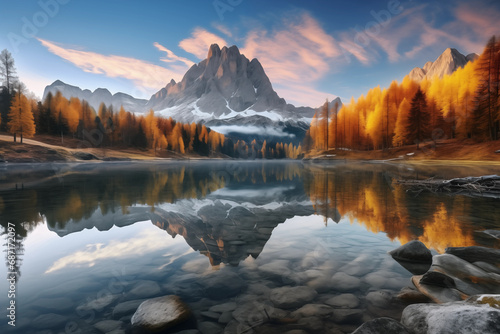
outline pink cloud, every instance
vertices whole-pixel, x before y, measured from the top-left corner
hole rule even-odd
[[[168,54],[164,57],[160,58],[161,61],[168,63],[182,62],[183,63],[187,66],[191,67],[195,63],[190,60],[186,58],[180,57],[176,55],[170,50],[160,44],[156,42],[153,45],[159,50]]]
[[[222,38],[204,29],[200,28],[196,28],[193,32],[191,37],[183,40],[179,43],[179,47],[184,50],[194,55],[200,59],[205,59],[207,55],[210,45],[215,43],[222,47],[227,45],[227,42]]]
[[[180,80],[187,69],[187,65],[184,60],[184,65],[175,65],[170,68],[163,67],[144,61],[132,58],[114,55],[104,55],[93,52],[73,49],[61,46],[53,42],[38,38],[42,45],[46,47],[49,51],[71,63],[88,73],[99,74],[114,78],[124,78],[132,81],[137,86],[151,89],[153,91],[162,87],[171,79]]]
[[[265,30],[253,30],[247,34],[242,52],[250,59],[256,58],[260,61],[271,81],[277,86],[281,87],[279,91],[289,100],[302,105],[320,105],[327,95],[320,91],[310,95],[314,90],[306,88],[313,86],[314,82],[328,74],[332,67],[332,62],[342,54],[333,37],[327,34],[314,18],[307,14],[303,14],[299,19],[287,20],[281,29],[269,32]],[[319,100],[315,100],[318,96],[322,96]],[[309,90],[309,93],[301,93]],[[301,89],[297,89],[300,85]]]

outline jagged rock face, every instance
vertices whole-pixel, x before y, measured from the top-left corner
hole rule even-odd
[[[117,93],[113,95],[107,89],[99,88],[93,92],[87,89],[83,90],[81,88],[67,84],[57,79],[55,82],[45,88],[43,96],[44,100],[50,91],[54,96],[59,91],[68,99],[75,96],[81,100],[85,100],[96,110],[98,110],[100,104],[103,103],[107,106],[112,105],[117,112],[121,106],[130,111],[143,111],[148,100],[138,99],[123,93]]]
[[[475,54],[470,54],[465,56],[455,49],[453,48],[448,48],[433,62],[427,62],[423,68],[415,67],[409,74],[409,78],[418,82],[426,78],[432,78],[436,76],[441,78],[445,75],[451,74],[459,68],[463,67],[470,61],[475,60],[478,56]]]
[[[295,108],[286,104],[285,100],[279,97],[275,91],[260,62],[256,59],[249,61],[245,56],[241,54],[236,46],[219,48],[218,44],[214,44],[210,48],[206,59],[190,68],[182,80],[178,83],[172,80],[168,85],[152,96],[147,106],[157,111],[171,114],[172,110],[184,105],[184,115],[177,114],[175,118],[186,121],[194,121],[212,119],[225,115],[237,116],[234,114],[250,109],[256,113],[273,110],[287,118],[294,118]],[[189,112],[194,110],[199,112],[197,113]],[[304,115],[309,118],[313,115]],[[310,114],[312,110],[307,110]]]

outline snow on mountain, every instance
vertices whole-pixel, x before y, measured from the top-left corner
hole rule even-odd
[[[97,110],[100,103],[111,104],[117,110],[122,104],[126,110],[142,114],[153,108],[156,115],[173,118],[174,120],[187,123],[200,122],[219,132],[238,139],[251,140],[256,137],[270,140],[291,139],[298,143],[302,140],[317,109],[306,107],[296,107],[288,103],[275,92],[269,79],[258,59],[248,60],[235,46],[221,48],[216,44],[212,44],[208,51],[207,58],[189,69],[180,82],[171,81],[151,97],[149,101],[137,99],[122,93],[112,94],[106,89],[98,89],[93,92],[66,84],[58,80],[45,88],[44,97],[51,91],[54,95],[59,89],[66,98],[74,96],[86,100]],[[339,109],[342,104],[338,98],[339,105]]]
[[[133,111],[137,110],[144,111],[147,100],[141,99],[137,99],[129,95],[120,92],[113,95],[107,89],[99,88],[93,92],[87,89],[83,90],[81,88],[67,84],[59,80],[57,80],[45,88],[43,96],[44,100],[50,91],[54,96],[59,90],[65,98],[77,97],[81,100],[85,100],[97,111],[101,103],[103,103],[107,106],[112,105],[117,112],[122,105],[126,110]]]
[[[469,61],[473,61],[478,58],[478,55],[474,53],[465,56],[455,49],[453,48],[448,48],[433,62],[430,61],[425,64],[423,68],[415,67],[409,74],[409,78],[413,80],[418,82],[426,78],[432,78],[436,76],[441,78],[445,75],[449,75],[458,69],[466,65]]]

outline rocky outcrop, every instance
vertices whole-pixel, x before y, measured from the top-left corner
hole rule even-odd
[[[444,75],[448,75],[453,73],[459,68],[463,67],[470,61],[477,59],[478,55],[476,54],[470,54],[466,56],[462,54],[454,48],[448,48],[433,62],[430,61],[425,64],[423,68],[415,67],[409,74],[409,78],[415,81],[419,82],[425,78],[430,79],[434,77],[442,78]]]
[[[402,318],[401,322],[415,334],[463,334],[493,334],[500,333],[500,310],[486,305],[477,305],[465,302],[454,302],[440,305],[432,304],[416,304],[408,306],[403,312]]]

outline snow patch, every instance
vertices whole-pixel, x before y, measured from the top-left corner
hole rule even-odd
[[[293,138],[296,136],[293,134],[287,133],[282,130],[283,129],[253,126],[235,125],[223,125],[219,126],[210,126],[211,129],[222,134],[227,135],[231,133],[235,133],[252,134],[265,136],[286,137]]]

